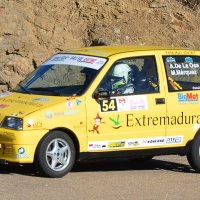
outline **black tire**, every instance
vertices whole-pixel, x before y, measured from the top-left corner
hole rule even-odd
[[[197,134],[193,140],[191,144],[191,148],[189,154],[187,155],[187,159],[190,165],[196,172],[200,172],[200,134]]]
[[[187,158],[188,162],[193,169],[195,169],[195,164],[191,155],[191,154],[190,152],[187,156]]]
[[[61,131],[52,131],[45,135],[39,143],[36,150],[34,162],[35,166],[39,172],[45,176],[55,178],[60,178],[67,174],[72,168],[74,164],[75,160],[75,148],[73,142],[69,136],[65,133]]]
[[[139,162],[140,163],[147,162],[151,160],[153,160],[151,159],[155,156],[144,156],[140,157],[134,158],[135,157],[128,159],[134,162]]]

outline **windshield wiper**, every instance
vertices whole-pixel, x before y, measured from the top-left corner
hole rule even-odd
[[[33,94],[32,93],[22,86],[21,83],[16,84],[27,93],[29,94]]]
[[[30,90],[37,91],[41,91],[48,92],[52,93],[57,96],[61,96],[60,93],[59,93],[52,89],[39,87],[37,88],[29,88]]]

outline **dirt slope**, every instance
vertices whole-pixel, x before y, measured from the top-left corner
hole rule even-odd
[[[50,56],[55,53],[70,48],[97,45],[156,45],[163,46],[161,45],[179,46],[191,48],[200,48],[200,22],[198,4],[198,0],[189,1],[185,0],[181,2],[174,0],[104,0],[5,0],[1,0],[0,3],[0,63],[0,91],[5,91],[14,87],[21,80]]]

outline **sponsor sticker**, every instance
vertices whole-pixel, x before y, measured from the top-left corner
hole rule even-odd
[[[126,147],[129,148],[138,148],[143,147],[158,146],[163,146],[165,143],[165,137],[153,137],[151,138],[138,138],[130,140],[127,140],[126,143]]]
[[[5,104],[0,104],[0,109],[4,108],[8,106],[10,106]]]
[[[99,150],[107,148],[107,142],[92,142],[88,143],[88,150]]]
[[[66,104],[66,106],[70,109],[74,107],[74,103],[71,101],[67,101]]]
[[[54,116],[57,117],[68,115],[73,115],[78,114],[78,110],[67,110],[65,111],[59,111],[54,113],[50,111],[47,111],[45,114],[46,118],[50,119],[54,117]]]
[[[30,148],[28,147],[19,147],[15,146],[13,150],[14,150],[14,158],[29,158],[30,157],[30,153],[28,152],[30,152]]]
[[[121,111],[138,110],[147,110],[148,108],[148,103],[146,95],[138,95],[136,96],[121,97],[106,99],[100,99],[99,102],[101,112],[106,112]]]
[[[139,142],[140,141],[128,141],[127,143],[127,147],[138,146],[140,145]]]
[[[167,137],[166,140],[166,144],[170,144],[168,145],[173,144],[182,144],[183,140],[183,136],[170,136],[172,137]]]
[[[125,109],[126,111],[128,107],[127,100],[124,96],[124,98],[118,98],[118,102],[119,110],[124,111]]]
[[[199,90],[200,88],[200,86],[193,86],[192,89],[195,90]]]
[[[5,92],[0,94],[0,98],[12,95],[14,93],[10,92]]]
[[[35,121],[33,124],[33,128],[41,128],[42,126],[42,121]]]
[[[107,141],[89,142],[88,145],[88,150],[98,150],[116,148],[138,148],[145,147],[171,145],[171,144],[176,145],[182,144],[183,140],[183,135],[178,135],[176,136],[172,136],[164,137],[166,136],[160,137],[142,138],[138,138],[128,139],[117,141]]]
[[[0,138],[2,138],[14,140],[16,139],[14,133],[10,132],[0,132]]]
[[[30,156],[30,154],[24,154],[22,155],[18,154],[14,154],[14,158],[29,158]]]
[[[51,111],[47,111],[45,114],[46,118],[50,118],[49,119],[53,118],[54,115],[53,114]]]
[[[107,60],[108,59],[92,56],[79,55],[73,54],[57,54],[53,56],[45,62],[44,61],[43,65],[62,64],[71,65],[82,66],[95,69],[99,69],[104,65]]]
[[[176,62],[175,58],[171,57],[167,57],[166,60],[166,62]]]
[[[81,104],[83,102],[80,100],[76,100],[76,102],[77,106]]]
[[[33,101],[40,101],[45,102],[49,102],[51,100],[48,98],[34,98]]]
[[[14,99],[10,99],[2,98],[1,101],[8,103],[13,103],[25,105],[33,106],[37,107],[41,107],[44,105],[39,103],[38,103],[31,101],[32,102],[22,100]]]
[[[70,115],[78,114],[78,110],[65,110],[67,111],[55,112],[54,115],[57,116]]]
[[[85,125],[81,124],[80,125],[76,125],[72,126],[76,129],[79,128],[85,128],[87,126]]]
[[[120,115],[116,115],[118,116],[115,118],[109,117],[109,118],[112,123],[112,128],[117,129],[118,129],[123,126],[121,124],[122,121],[120,119]]]
[[[176,94],[178,95],[178,102],[181,103],[199,103],[198,98],[198,94],[196,93],[197,94],[191,93],[180,93]]]
[[[136,97],[131,97],[129,101],[130,105],[130,110],[144,110],[148,109],[147,97],[145,96],[134,96]]]
[[[160,144],[164,144],[165,140],[166,139],[144,139],[142,142],[142,144],[146,144],[148,146],[150,144],[157,144],[155,145]]]
[[[190,57],[186,57],[185,60],[185,62],[189,63],[193,62],[193,59]]]
[[[125,141],[119,141],[117,142],[108,142],[108,148],[114,148],[121,147],[125,147]]]
[[[24,154],[25,153],[25,149],[22,147],[21,146],[18,150],[19,155],[20,154]]]

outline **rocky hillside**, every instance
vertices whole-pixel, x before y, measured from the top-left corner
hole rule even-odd
[[[162,45],[179,46],[191,48],[200,48],[200,10],[198,6],[198,0],[182,0],[184,1],[171,0],[77,0],[0,0],[0,28],[0,92],[12,89],[21,80],[50,56],[53,54],[66,49],[86,46],[103,45]]]

